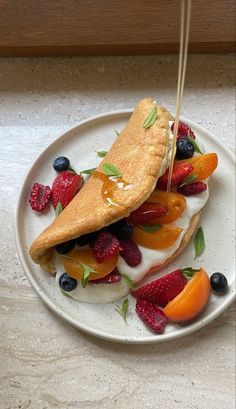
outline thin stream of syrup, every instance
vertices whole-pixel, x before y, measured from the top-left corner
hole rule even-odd
[[[180,43],[179,59],[178,76],[177,90],[176,103],[176,108],[174,130],[174,134],[173,145],[169,170],[167,189],[167,201],[168,203],[168,198],[171,187],[171,181],[172,177],[175,154],[175,149],[177,137],[179,122],[179,117],[181,108],[182,100],[185,78],[188,44],[189,34],[190,22],[191,0],[181,0],[181,20]]]

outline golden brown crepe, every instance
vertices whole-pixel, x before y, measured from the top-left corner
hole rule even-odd
[[[170,113],[164,108],[158,105],[150,98],[145,98],[137,105],[127,125],[117,138],[109,151],[97,169],[101,171],[103,163],[112,163],[122,174],[122,178],[130,185],[128,189],[115,189],[114,198],[120,206],[109,206],[102,196],[101,191],[103,184],[101,180],[92,175],[75,197],[53,222],[33,242],[29,251],[34,262],[40,264],[45,271],[53,272],[52,258],[54,251],[54,246],[73,239],[85,234],[96,231],[119,220],[128,215],[146,201],[154,189],[159,176],[169,167],[170,151],[169,121],[173,119]],[[143,123],[156,104],[158,114],[156,122],[150,128],[144,128]],[[191,223],[191,227],[182,241],[181,245],[175,254],[180,252],[190,239],[196,223],[197,217]]]

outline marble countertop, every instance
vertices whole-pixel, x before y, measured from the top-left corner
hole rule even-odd
[[[108,408],[133,409],[176,409],[234,409],[235,353],[234,311],[233,305],[211,324],[197,332],[178,340],[163,344],[149,345],[124,345],[106,342],[84,334],[69,326],[48,310],[30,286],[17,257],[14,241],[14,209],[19,188],[26,170],[42,149],[60,133],[79,121],[93,115],[114,109],[131,108],[143,97],[151,96],[174,112],[177,70],[177,56],[142,56],[136,57],[124,57],[0,59],[0,132],[1,144],[0,167],[0,223],[0,323],[1,327],[0,346],[0,409],[70,409],[104,409]],[[194,55],[189,57],[184,103],[182,114],[198,122],[213,132],[233,150],[235,146],[234,86],[235,64],[233,56]]]

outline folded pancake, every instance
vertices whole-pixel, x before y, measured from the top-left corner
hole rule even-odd
[[[113,200],[119,205],[114,206],[109,204],[102,196],[101,192],[104,182],[93,173],[75,197],[51,224],[36,239],[32,244],[29,251],[31,257],[34,262],[40,264],[45,271],[53,272],[53,262],[54,246],[73,239],[88,233],[96,231],[127,216],[145,202],[155,188],[158,179],[170,165],[171,147],[171,134],[169,130],[169,121],[173,120],[171,114],[164,108],[158,105],[150,98],[146,98],[139,103],[131,116],[127,125],[120,134],[103,160],[96,170],[102,172],[103,163],[112,163],[122,174],[122,178],[129,188],[115,188]],[[147,129],[143,127],[144,121],[155,106],[157,106],[157,121]],[[192,233],[196,226],[199,216],[190,222],[190,233],[182,241],[180,248],[184,248],[191,237]]]

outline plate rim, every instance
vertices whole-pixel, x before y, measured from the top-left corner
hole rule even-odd
[[[92,116],[84,120],[80,121],[71,127],[61,133],[48,144],[41,151],[29,166],[22,180],[15,208],[14,233],[16,247],[19,259],[26,275],[31,285],[42,300],[55,314],[76,328],[88,334],[108,341],[132,344],[150,344],[162,342],[167,342],[190,334],[198,330],[207,325],[225,311],[235,299],[235,290],[229,293],[224,302],[215,310],[205,318],[195,322],[183,328],[178,332],[164,334],[138,338],[138,337],[108,334],[79,323],[61,308],[56,305],[43,291],[33,276],[26,262],[24,252],[20,245],[19,220],[19,214],[21,206],[21,199],[24,192],[27,180],[30,175],[33,166],[41,159],[45,152],[60,140],[68,135],[74,130],[94,121],[108,117],[121,116],[127,114],[132,114],[133,109],[124,109],[120,110],[114,110],[105,112],[101,114]],[[183,121],[201,132],[205,133],[210,140],[216,140],[218,145],[225,151],[235,166],[235,157],[233,151],[213,133],[201,125],[192,120],[190,120],[184,116],[180,116],[180,120]]]

